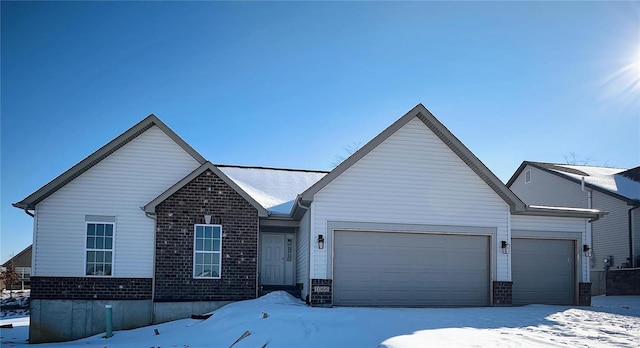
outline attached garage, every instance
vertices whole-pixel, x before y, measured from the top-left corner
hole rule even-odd
[[[334,305],[357,306],[484,306],[489,305],[490,271],[490,236],[477,235],[389,232],[357,231],[334,231],[334,254],[333,301]]]
[[[571,240],[553,239],[539,239],[513,238],[512,243],[512,303],[521,305],[526,304],[542,304],[571,305],[575,304],[576,278],[575,242]]]

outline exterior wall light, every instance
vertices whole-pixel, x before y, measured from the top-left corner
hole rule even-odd
[[[318,244],[318,248],[320,249],[324,249],[325,240],[324,239],[323,235],[318,235],[318,240],[317,238]]]
[[[588,257],[592,257],[592,249],[589,245],[585,244],[584,246],[583,244],[583,251],[585,256]]]
[[[211,215],[204,215],[204,219],[206,224],[210,224],[211,222]]]
[[[501,246],[503,254],[509,254],[509,250],[510,244],[507,243],[507,241],[503,241],[505,240],[501,241]]]

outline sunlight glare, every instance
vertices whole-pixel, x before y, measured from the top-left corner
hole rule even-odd
[[[620,68],[605,78],[602,82],[604,89],[604,97],[608,99],[617,99],[620,101],[627,101],[637,99],[640,95],[640,46],[638,44],[633,55],[628,55],[626,61],[623,61]]]

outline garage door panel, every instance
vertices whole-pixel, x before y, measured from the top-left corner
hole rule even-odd
[[[334,303],[340,305],[356,305],[383,306],[387,305],[410,306],[463,306],[488,304],[489,278],[489,240],[487,236],[402,233],[391,232],[336,231],[334,237]]]
[[[559,304],[570,305],[575,303],[575,242],[571,240],[533,239],[519,238],[512,240],[512,278],[513,282],[512,303],[517,304]]]

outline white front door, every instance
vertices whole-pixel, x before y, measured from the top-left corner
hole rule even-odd
[[[262,246],[261,250],[262,254],[261,275],[261,284],[266,285],[280,285],[284,284],[285,270],[285,236],[281,234],[262,234]]]

